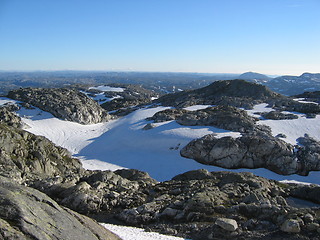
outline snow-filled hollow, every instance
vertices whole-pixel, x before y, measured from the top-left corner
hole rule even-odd
[[[226,136],[239,137],[241,134],[212,127],[202,126],[197,126],[189,127],[180,125],[174,121],[170,121],[156,124],[155,128],[148,130],[143,130],[144,125],[151,122],[144,119],[153,116],[154,113],[166,109],[165,107],[158,107],[156,108],[146,108],[138,110],[122,118],[105,123],[85,125],[58,119],[48,113],[36,108],[32,110],[22,108],[18,113],[29,127],[26,130],[35,134],[45,136],[56,144],[65,148],[72,152],[73,156],[80,158],[85,168],[92,170],[115,170],[121,168],[133,168],[148,172],[154,178],[159,181],[169,180],[173,177],[184,172],[197,169],[206,169],[210,171],[220,171],[251,172],[260,176],[281,181],[284,180],[320,184],[320,176],[319,172],[311,172],[308,177],[298,175],[282,176],[265,169],[242,169],[232,170],[211,166],[201,164],[191,159],[187,159],[180,156],[180,149],[195,138],[199,138],[207,134],[213,133],[220,137]],[[297,137],[301,137],[306,133],[320,141],[319,130],[319,118],[313,119],[307,119],[301,115],[297,120],[260,120],[259,124],[269,125],[272,129],[274,135],[280,133],[284,133],[288,137],[282,139],[295,143]],[[266,111],[266,104],[259,104],[249,113]],[[198,106],[193,109],[204,108],[208,106]]]

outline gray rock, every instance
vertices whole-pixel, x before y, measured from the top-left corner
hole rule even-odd
[[[281,231],[291,233],[299,233],[301,231],[299,221],[297,220],[291,219],[286,220],[284,223],[283,223],[281,227]]]
[[[297,174],[304,176],[308,175],[310,171],[320,171],[320,143],[307,136],[298,139],[300,146],[294,146],[276,137],[266,134],[261,134],[249,133],[237,138],[228,137],[216,138],[214,134],[207,135],[201,138],[192,141],[180,151],[181,156],[193,159],[201,163],[230,169],[239,168],[265,168],[282,175]]]
[[[101,226],[96,222],[86,217],[61,207],[46,195],[34,189],[21,186],[12,182],[6,178],[0,177],[0,235],[5,239],[37,239],[41,240],[48,239],[87,239],[98,240],[107,239],[114,240],[121,239]]]
[[[17,128],[21,128],[25,125],[22,122],[20,117],[13,112],[19,109],[18,108],[16,105],[10,105],[12,104],[8,105],[0,106],[0,124],[6,124],[13,127]]]
[[[191,158],[201,163],[232,169],[235,168],[266,168],[277,173],[286,175],[296,173],[301,173],[293,151],[294,147],[280,139],[267,135],[254,135],[248,134],[238,138],[227,137],[217,138],[211,134],[192,141],[179,152],[184,157]]]
[[[188,112],[187,110],[181,109],[165,109],[167,110],[160,111],[154,114],[152,117],[146,119],[148,120],[152,120],[156,123],[168,121],[175,120],[182,116],[184,114]]]
[[[77,122],[83,124],[90,124],[97,123],[110,120],[111,118],[104,109],[101,108],[100,105],[93,100],[82,93],[71,89],[63,88],[53,88],[49,89],[39,88],[24,88],[26,89],[13,90],[8,93],[8,97],[14,99],[28,103],[32,105],[50,113],[57,117],[65,120]]]
[[[41,136],[37,136],[26,131],[5,125],[0,124],[0,175],[10,177],[19,181],[25,181],[37,178],[42,178],[60,176],[65,176],[65,175],[78,173],[83,170],[80,161],[71,157],[71,154],[66,149],[56,146],[49,140]]]
[[[294,114],[286,114],[279,111],[271,111],[269,112],[265,112],[261,113],[261,116],[265,118],[265,119],[280,120],[297,119],[298,119],[298,116]]]
[[[143,130],[149,130],[154,128],[156,126],[154,124],[150,123],[146,124],[143,128]]]
[[[230,231],[234,231],[238,229],[238,225],[236,221],[232,219],[224,218],[218,218],[215,223],[216,224],[225,230]]]
[[[220,106],[211,107],[195,111],[190,111],[184,114],[177,118],[177,123],[182,125],[193,126],[197,125],[204,126],[212,126],[232,131],[247,132],[253,131],[260,128],[255,123],[259,120],[248,115],[246,111],[238,109],[236,107],[220,105]]]

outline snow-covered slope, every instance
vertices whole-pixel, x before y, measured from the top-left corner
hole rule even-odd
[[[288,137],[280,139],[292,144],[297,144],[297,138],[302,137],[306,132],[310,136],[320,141],[320,115],[317,115],[316,118],[306,118],[305,114],[298,113],[294,112],[299,118],[298,119],[284,120],[279,120],[261,119],[257,124],[262,124],[271,127],[273,136],[275,136],[280,133],[284,134]],[[275,110],[267,107],[267,104],[260,104],[255,106],[252,110],[248,110],[248,113],[253,116],[257,117],[261,116],[254,113],[261,112],[269,112]]]
[[[190,127],[182,126],[173,121],[166,122],[157,124],[157,127],[147,130],[141,129],[149,122],[144,119],[151,116],[156,112],[166,109],[163,107],[147,108],[138,110],[120,119],[106,123],[90,125],[82,125],[57,119],[53,117],[49,114],[37,109],[33,110],[21,110],[19,115],[24,116],[23,121],[31,127],[26,130],[39,135],[44,135],[55,143],[68,149],[77,157],[81,158],[85,167],[89,169],[109,169],[113,170],[120,167],[134,168],[148,172],[151,176],[160,181],[167,180],[178,174],[191,170],[203,168],[213,171],[220,171],[225,169],[212,166],[203,165],[191,159],[187,159],[180,156],[179,151],[181,148],[193,139],[198,138],[210,133],[215,133],[219,136],[223,136],[230,135],[236,137],[240,134],[221,129],[210,127]],[[302,136],[307,133],[319,140],[320,137],[315,130],[320,128],[320,124],[318,119],[307,119],[302,117],[296,120],[261,120],[260,123],[272,126],[274,134],[283,133],[287,135],[287,141],[295,142],[296,137]],[[281,176],[264,169],[239,169],[234,171],[249,171],[261,176],[273,179],[282,180],[293,180],[305,182],[320,183],[319,172],[312,172],[308,177],[304,177],[296,175],[286,176]],[[266,112],[265,105],[260,105],[251,112],[263,110]],[[300,126],[300,121],[305,121],[303,126]],[[202,106],[196,106],[193,110],[200,108]]]
[[[182,126],[173,121],[166,122],[157,124],[155,128],[148,130],[143,130],[143,127],[149,122],[144,119],[150,117],[158,111],[165,110],[164,106],[156,108],[146,108],[138,110],[122,118],[110,122],[90,125],[83,125],[57,119],[50,114],[37,109],[30,110],[26,109],[19,110],[19,114],[23,117],[23,121],[31,127],[26,130],[35,134],[45,136],[58,145],[66,148],[82,160],[85,168],[90,169],[109,169],[114,170],[122,167],[129,168],[133,168],[148,172],[152,177],[160,181],[169,179],[178,174],[191,170],[204,168],[210,171],[220,171],[225,169],[212,166],[203,165],[191,159],[187,159],[180,156],[179,150],[193,139],[198,138],[211,133],[215,133],[219,136],[223,136],[230,135],[236,137],[240,134],[216,128],[196,126],[192,127]],[[302,136],[306,133],[320,141],[320,124],[319,117],[312,119],[307,119],[301,115],[298,119],[290,120],[262,120],[258,123],[265,124],[271,127],[274,135],[282,133],[288,137],[283,140],[296,144],[296,138]],[[240,169],[231,171],[249,171],[261,176],[278,180],[293,180],[320,184],[320,172],[313,172],[307,177],[295,175],[287,176],[281,176],[264,169]],[[250,111],[251,115],[257,112],[268,111],[272,110],[266,108],[266,104],[260,104]],[[195,106],[190,110],[196,110],[204,106]],[[9,99],[1,99],[6,102]]]

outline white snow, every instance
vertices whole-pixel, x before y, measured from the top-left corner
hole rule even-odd
[[[99,223],[104,227],[118,235],[118,236],[124,240],[183,240],[184,238],[177,237],[165,235],[154,232],[147,232],[143,230],[145,229],[132,227],[113,225],[114,224]]]
[[[257,124],[266,125],[271,127],[273,136],[275,136],[281,133],[285,134],[287,137],[281,139],[294,145],[297,144],[296,138],[303,137],[305,133],[314,138],[320,141],[320,115],[317,115],[316,118],[306,118],[304,114],[293,112],[283,112],[286,113],[292,113],[298,115],[299,119],[283,120],[279,120],[261,119]],[[253,110],[247,110],[248,114],[257,117],[261,116],[253,113],[257,112],[266,112],[275,111],[271,108],[268,108],[265,103],[254,106]]]
[[[190,111],[194,111],[209,108],[207,107],[212,107],[212,105],[194,105],[192,106],[186,107],[183,109]]]
[[[0,97],[0,106],[4,105],[8,103],[12,103],[12,104],[16,103],[16,101],[5,97]]]
[[[108,91],[115,92],[123,92],[124,90],[123,88],[117,87],[112,87],[105,85],[101,85],[103,86],[91,87],[89,89],[99,90],[104,92]]]
[[[305,117],[299,117],[298,119],[286,120],[261,120],[258,124],[263,124],[269,126],[272,130],[272,134],[275,136],[280,133],[284,133],[287,137],[281,139],[289,143],[293,144],[297,144],[297,138],[302,137],[303,137],[305,133],[319,141],[320,139],[320,116],[318,115],[317,114],[316,118],[309,119]]]
[[[108,98],[103,94],[105,93],[99,93],[101,94],[96,94],[96,96],[91,98],[96,101],[100,104],[100,105],[106,102],[108,102],[118,98],[120,98],[122,97],[118,95],[114,97]]]
[[[318,103],[309,101],[306,101],[305,98],[299,98],[295,99],[292,100],[302,103],[309,103],[318,105]]]
[[[37,135],[45,136],[46,137],[56,144],[65,148],[69,150],[73,154],[77,153],[86,146],[92,142],[103,133],[108,130],[106,124],[102,123],[89,125],[85,125],[79,124],[74,122],[66,121],[56,118],[52,114],[43,111],[37,108],[33,109],[28,109],[22,108],[17,112],[22,118],[23,122],[27,124],[31,128],[25,129],[28,131]]]

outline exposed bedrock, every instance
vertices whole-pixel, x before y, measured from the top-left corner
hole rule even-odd
[[[8,92],[8,97],[14,99],[28,103],[45,111],[49,112],[55,116],[64,120],[72,121],[83,124],[92,124],[107,121],[112,118],[99,104],[84,94],[78,91],[70,89],[64,88],[25,88],[23,89],[15,90]]]
[[[311,171],[320,171],[320,143],[307,136],[300,138],[301,146],[294,146],[278,138],[265,134],[245,134],[238,138],[227,137],[217,138],[214,134],[210,134],[198,139],[192,141],[186,146],[180,152],[183,157],[191,158],[204,164],[217,166],[230,169],[243,168],[265,168],[282,175],[288,175],[292,174],[307,175]]]

